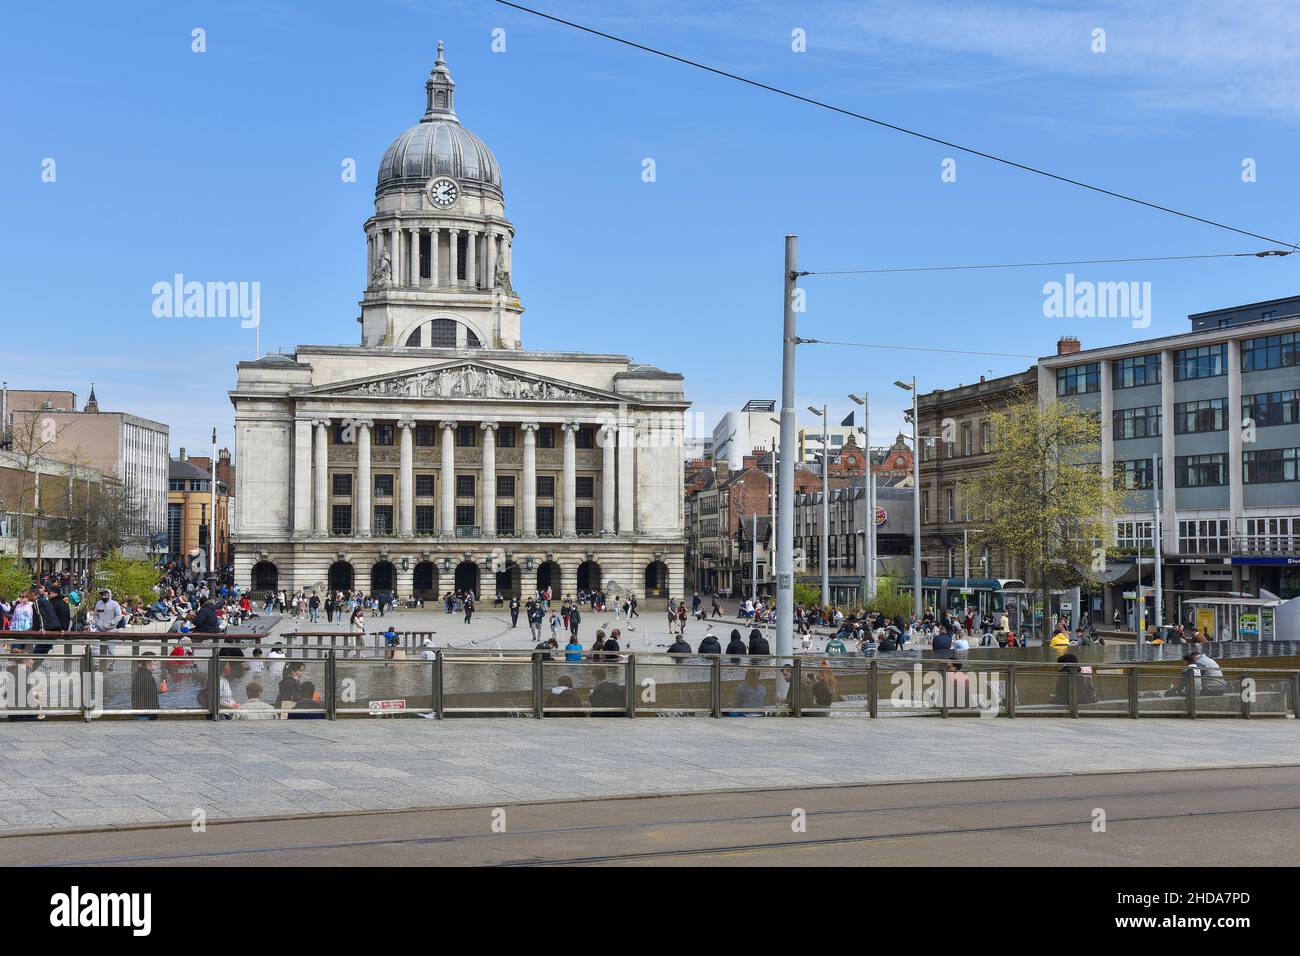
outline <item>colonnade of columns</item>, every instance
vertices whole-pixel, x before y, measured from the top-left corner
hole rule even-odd
[[[493,289],[498,259],[504,259],[505,269],[510,272],[512,242],[509,234],[478,226],[444,226],[427,225],[389,225],[377,228],[368,234],[369,274],[374,275],[382,252],[387,252],[391,263],[391,284],[398,287]],[[428,255],[421,255],[422,237],[428,237]],[[460,248],[463,242],[465,249],[463,265]],[[427,266],[428,276],[422,276],[422,265]],[[445,267],[440,263],[445,253]]]
[[[601,449],[600,535],[634,534],[632,426],[599,425],[596,445]],[[323,535],[331,534],[329,459],[332,419],[309,419],[312,431],[310,469],[305,468],[306,454],[296,456],[295,490],[301,501],[310,499],[313,507],[296,509],[301,521],[311,514],[311,525],[297,530]],[[373,419],[346,419],[356,451],[356,473],[353,497],[356,536],[373,535],[373,476],[372,465]],[[500,422],[483,420],[477,424],[481,436],[476,501],[480,536],[497,537],[497,438]],[[395,502],[397,536],[413,537],[415,495],[413,433],[418,423],[411,418],[397,420],[399,455]],[[521,522],[505,533],[520,531],[525,538],[537,536],[537,433],[541,423],[523,421],[516,426],[522,442],[522,489],[516,489],[514,500],[522,503]],[[456,420],[440,420],[440,478],[438,535],[451,536],[456,530],[457,431],[462,423]],[[561,504],[561,523],[557,530],[563,537],[577,536],[577,434],[582,424],[567,420],[559,425],[562,440],[562,487],[556,497]]]

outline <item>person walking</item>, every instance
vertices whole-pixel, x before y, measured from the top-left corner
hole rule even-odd
[[[355,637],[355,649],[354,656],[361,657],[365,644],[365,614],[363,605],[358,602],[352,612],[349,622],[349,630]]]
[[[510,598],[509,609],[511,621],[511,628],[517,627],[517,623],[520,611],[520,603],[518,595],[515,595]]]
[[[576,603],[571,609],[569,613],[569,625],[571,635],[576,639],[579,632],[579,628],[581,621],[581,614]]]
[[[464,617],[464,623],[468,625],[471,621],[474,610],[474,596],[472,591],[467,590],[464,595],[463,601]]]

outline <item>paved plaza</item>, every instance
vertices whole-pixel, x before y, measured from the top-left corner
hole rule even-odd
[[[744,719],[535,720],[504,719],[422,719],[301,722],[106,721],[0,724],[0,832],[187,821],[199,810],[213,819],[661,794],[1025,775],[1300,764],[1300,727],[1290,720],[1172,722],[1161,720],[997,720],[918,718],[883,721]]]

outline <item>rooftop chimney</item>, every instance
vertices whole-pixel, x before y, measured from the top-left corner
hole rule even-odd
[[[1057,345],[1057,355],[1063,355],[1076,353],[1081,350],[1080,340],[1076,337],[1072,336],[1063,336],[1059,338]]]
[[[179,460],[183,462],[188,460],[187,450],[183,446],[179,448]]]

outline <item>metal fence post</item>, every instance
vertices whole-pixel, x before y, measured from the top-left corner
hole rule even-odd
[[[532,655],[532,681],[533,715],[535,719],[542,719],[544,715],[543,688],[543,663],[542,652],[534,651]]]
[[[444,717],[443,656],[442,650],[436,650],[433,665],[433,702],[435,715],[439,720]]]
[[[220,659],[215,644],[210,646],[210,654],[208,668],[208,702],[210,719],[219,721],[220,715]]]
[[[802,659],[796,655],[793,660],[791,689],[789,693],[792,715],[796,717],[802,717]]]
[[[878,718],[878,660],[873,658],[870,663],[869,692],[869,698],[868,703],[870,718]]]
[[[625,670],[625,682],[627,717],[636,718],[636,680],[636,664],[634,654],[630,653],[626,657]]]
[[[1246,682],[1250,679],[1249,672],[1243,672],[1239,690],[1241,698],[1241,717],[1248,719],[1252,717],[1252,710],[1251,703],[1248,696],[1245,691]]]
[[[332,649],[326,661],[326,671],[328,688],[326,702],[326,718],[334,721],[337,717],[337,695],[336,654]]]
[[[1189,668],[1184,671],[1187,684],[1186,695],[1186,700],[1187,716],[1190,718],[1197,718],[1197,683],[1198,671],[1193,668]]]
[[[1292,690],[1291,699],[1291,713],[1293,717],[1300,718],[1300,672],[1296,672],[1291,679]]]
[[[88,722],[92,719],[86,705],[87,688],[93,686],[94,674],[94,667],[93,652],[91,646],[87,645],[85,649],[81,664],[82,670],[81,707],[83,720]]]
[[[949,704],[948,699],[950,686],[955,690],[955,682],[951,683],[947,680],[946,672],[941,672],[940,691],[940,716],[946,719],[949,715]]]
[[[1128,669],[1127,674],[1128,676],[1127,683],[1129,703],[1129,716],[1134,719],[1138,718],[1140,713],[1139,702],[1139,677],[1136,665],[1131,665]]]
[[[711,715],[716,718],[721,718],[721,658],[717,657],[712,660],[710,676]]]
[[[1016,672],[1016,664],[1013,662],[1008,662],[1007,667],[1007,716],[1013,718],[1017,716],[1016,711],[1017,695]]]
[[[1068,701],[1069,713],[1071,718],[1079,718],[1079,699],[1080,665],[1069,665]]]

